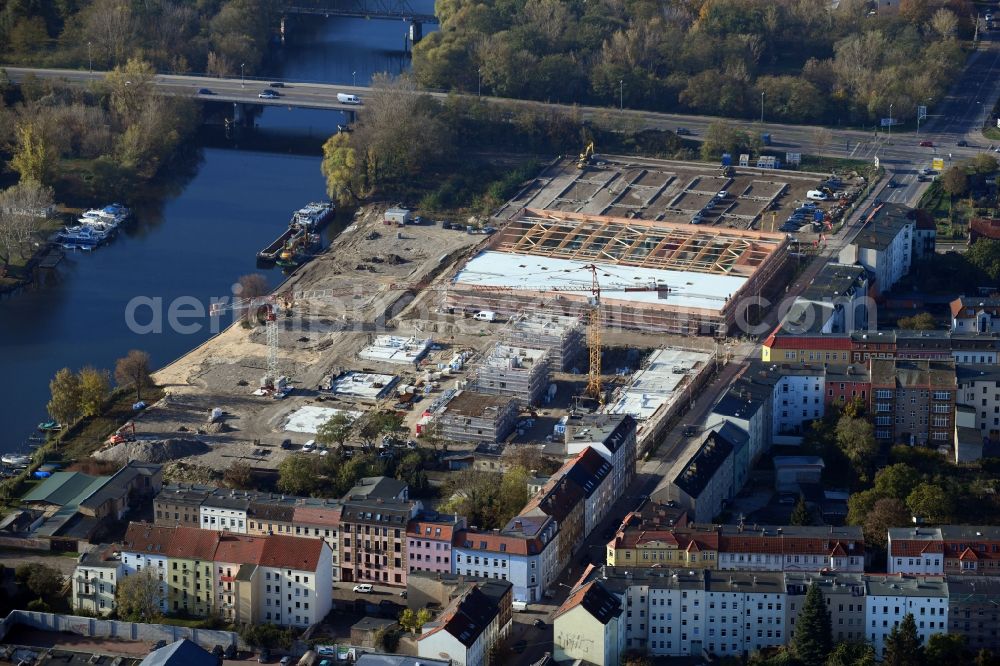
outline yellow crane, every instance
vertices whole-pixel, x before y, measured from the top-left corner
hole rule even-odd
[[[590,159],[593,157],[595,149],[594,142],[592,141],[587,144],[584,150],[579,156],[576,165],[578,169],[584,169],[587,165]]]

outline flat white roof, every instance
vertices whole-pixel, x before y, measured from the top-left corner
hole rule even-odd
[[[337,414],[345,414],[355,419],[361,416],[362,412],[325,407],[313,406],[304,406],[290,414],[284,426],[284,431],[303,433],[316,434],[318,427]]]
[[[712,355],[708,353],[676,349],[660,349],[653,352],[645,367],[636,372],[631,379],[630,383],[616,394],[611,402],[605,406],[604,411],[611,414],[629,414],[638,420],[649,419],[661,405],[667,404],[678,398],[677,389],[682,380],[689,375],[698,363],[704,364],[711,360]],[[683,372],[674,372],[674,368]]]
[[[331,381],[331,390],[338,395],[343,395],[375,400],[382,396],[395,382],[397,378],[395,375],[385,374],[354,372],[351,371]]]
[[[643,268],[594,262],[601,270],[599,277],[602,285],[618,285],[643,286],[652,284],[667,285],[672,289],[666,300],[657,292],[628,292],[608,290],[606,297],[613,300],[637,303],[660,304],[720,311],[725,304],[725,299],[735,294],[748,281],[745,277],[685,271]],[[584,267],[588,264],[579,261],[485,250],[469,261],[456,276],[455,282],[480,286],[537,287],[540,292],[555,287],[579,288],[582,294],[590,293],[591,273]]]
[[[431,339],[420,339],[413,337],[407,337],[386,335],[376,337],[372,343],[361,350],[358,354],[359,358],[384,362],[402,364],[415,364],[426,354],[432,343]]]

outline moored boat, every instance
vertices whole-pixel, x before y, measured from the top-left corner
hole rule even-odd
[[[38,424],[37,429],[43,432],[53,432],[58,431],[62,429],[62,425],[56,421],[46,421]]]
[[[25,466],[31,463],[31,457],[23,454],[7,453],[0,456],[0,462],[17,467],[18,466]]]

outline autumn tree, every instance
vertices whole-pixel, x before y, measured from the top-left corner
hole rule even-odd
[[[52,145],[46,138],[37,122],[32,119],[22,119],[15,125],[15,145],[13,154],[10,160],[10,167],[19,173],[22,179],[40,184],[47,184],[52,180],[58,157]]]
[[[948,522],[951,517],[952,509],[952,503],[951,498],[940,485],[925,482],[917,485],[906,498],[906,505],[912,514],[920,517],[930,522],[941,523]]]
[[[151,64],[139,58],[131,58],[123,65],[117,66],[105,76],[104,86],[109,94],[110,108],[123,127],[134,125],[146,106],[147,101],[155,95],[154,81],[156,73]]]
[[[908,612],[899,625],[893,628],[885,641],[885,652],[882,663],[886,666],[924,666],[924,649],[917,631],[916,623],[913,615]]]
[[[80,415],[81,395],[80,378],[68,368],[63,368],[57,372],[50,384],[50,391],[51,397],[46,409],[52,418],[59,423],[68,425],[76,420]]]
[[[149,353],[138,350],[130,350],[126,356],[117,360],[114,376],[116,382],[120,387],[129,386],[135,390],[137,402],[142,400],[142,391],[152,384]]]
[[[838,642],[826,660],[824,666],[876,666],[877,662],[874,649],[869,643],[863,642]]]
[[[399,617],[399,623],[402,628],[415,634],[419,633],[424,625],[432,619],[432,615],[430,611],[426,609],[421,609],[415,612],[411,609],[407,608],[402,611]]]
[[[323,158],[320,169],[326,180],[328,196],[339,204],[346,206],[366,197],[369,193],[363,160],[359,158],[357,149],[351,145],[351,134],[341,132],[333,135],[323,145]]]
[[[902,329],[915,330],[933,330],[937,327],[934,317],[929,313],[923,312],[907,317],[902,317],[897,320],[898,327]]]
[[[328,445],[335,444],[342,446],[349,436],[354,423],[354,419],[346,413],[341,412],[334,415],[317,429],[316,438],[320,443]]]
[[[162,583],[152,569],[148,567],[143,570],[120,578],[117,584],[116,597],[116,610],[119,618],[135,622],[155,622],[160,617],[163,598]]]
[[[14,259],[27,257],[30,240],[40,231],[46,210],[53,206],[54,198],[52,189],[30,179],[23,179],[15,185],[0,192],[0,257],[6,265]]]
[[[38,598],[50,600],[61,592],[65,584],[64,576],[59,570],[53,567],[37,563],[29,563],[18,566],[15,571],[15,578],[17,582],[25,586],[30,593]]]
[[[896,463],[880,469],[876,474],[874,481],[874,490],[880,496],[905,500],[921,481],[921,474],[917,469],[905,463]]]
[[[866,542],[881,548],[885,548],[887,544],[887,532],[889,528],[907,526],[911,521],[911,515],[903,501],[895,498],[884,498],[876,500],[871,511],[866,515],[862,524]]]
[[[246,461],[238,460],[229,465],[223,474],[223,481],[226,487],[240,490],[253,489],[253,471],[251,466]]]
[[[366,413],[355,422],[354,430],[358,437],[369,447],[373,446],[376,439],[381,435],[388,435],[398,430],[402,424],[403,418],[396,412],[372,410]]]
[[[964,165],[958,165],[948,168],[940,177],[942,189],[952,197],[960,196],[966,192],[968,188],[968,177],[966,169]]]
[[[259,273],[252,273],[241,276],[237,281],[236,286],[234,291],[237,298],[247,301],[260,298],[269,294],[271,290],[268,284],[266,277]],[[245,306],[242,316],[243,320],[249,320],[254,313],[254,308],[252,303]]]
[[[79,371],[80,411],[83,417],[99,415],[103,406],[110,396],[111,390],[110,376],[107,370],[99,370],[88,366]]]

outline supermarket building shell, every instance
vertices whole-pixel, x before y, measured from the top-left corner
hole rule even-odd
[[[568,212],[525,209],[494,235],[484,249],[465,264],[454,277],[446,295],[446,306],[453,308],[490,310],[507,315],[536,312],[579,316],[590,307],[592,276],[587,266],[597,266],[604,325],[660,332],[691,334],[726,333],[757,295],[768,292],[788,258],[788,240],[781,234],[668,222],[607,217]]]

